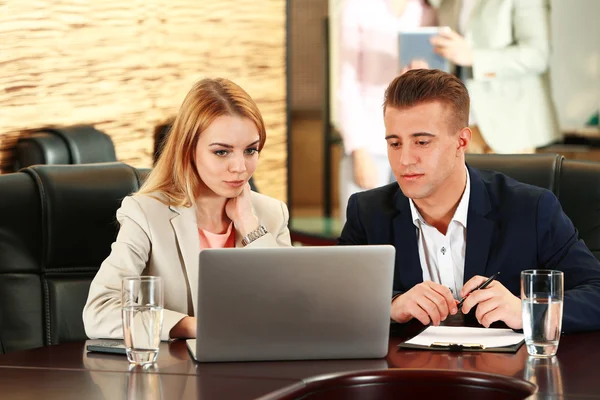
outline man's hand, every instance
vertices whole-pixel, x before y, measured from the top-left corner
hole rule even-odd
[[[360,187],[364,189],[372,189],[378,186],[378,173],[376,165],[371,155],[365,149],[357,149],[352,154],[354,181]]]
[[[400,323],[404,323],[414,318],[418,319],[422,324],[427,325],[431,322],[433,325],[438,326],[440,322],[445,320],[449,314],[453,315],[457,313],[457,302],[452,296],[450,290],[446,287],[430,281],[426,281],[415,286],[410,290],[394,299],[392,303],[391,318]]]
[[[479,323],[488,328],[493,322],[502,321],[508,326],[513,329],[522,329],[522,311],[521,300],[515,296],[498,281],[493,281],[484,289],[472,291],[477,287],[488,279],[482,276],[473,276],[463,287],[460,294],[463,298],[468,295],[462,306],[462,312],[466,314],[477,305],[476,317]]]
[[[473,62],[473,52],[468,42],[461,35],[450,29],[441,29],[439,35],[431,38],[431,43],[434,47],[435,52],[455,64],[462,66],[472,66]]]

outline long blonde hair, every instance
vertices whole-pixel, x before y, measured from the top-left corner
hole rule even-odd
[[[163,150],[154,168],[139,191],[139,194],[155,195],[157,199],[169,205],[191,207],[199,193],[201,181],[196,169],[195,158],[195,151],[199,137],[217,117],[225,115],[245,117],[253,121],[259,132],[259,141],[258,151],[262,150],[266,140],[266,133],[264,123],[259,110],[252,98],[239,86],[229,80],[221,78],[214,79],[204,79],[196,83],[185,97],[166,140]]]

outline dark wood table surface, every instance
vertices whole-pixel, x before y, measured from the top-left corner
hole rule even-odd
[[[192,360],[183,341],[161,343],[157,365],[147,369],[131,368],[123,356],[85,352],[85,342],[76,342],[0,355],[0,399],[75,398],[104,399],[252,399],[318,375],[357,370],[373,370],[395,368],[414,368],[465,370],[493,373],[522,379],[535,383],[540,388],[534,398],[574,398],[581,399],[600,398],[600,369],[596,366],[600,356],[600,332],[581,333],[562,335],[557,356],[549,359],[529,357],[524,346],[515,354],[482,352],[462,353],[440,351],[398,350],[397,345],[417,332],[421,327],[410,325],[392,329],[389,354],[385,359],[229,363],[197,363]]]

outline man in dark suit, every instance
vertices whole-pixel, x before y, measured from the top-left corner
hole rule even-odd
[[[338,240],[338,244],[392,244],[397,248],[391,318],[402,323],[415,318],[424,324],[438,324],[450,314],[457,314],[457,302],[496,272],[501,274],[486,289],[473,292],[465,300],[461,311],[466,314],[476,307],[475,316],[482,325],[489,327],[493,322],[502,321],[515,330],[523,328],[520,294],[520,272],[527,269],[556,269],[564,272],[564,306],[563,331],[600,329],[600,263],[577,236],[577,232],[552,192],[516,181],[500,173],[476,170],[465,165],[465,151],[471,139],[471,132],[468,127],[469,97],[464,84],[454,76],[437,70],[412,70],[395,79],[386,90],[384,101],[384,117],[389,160],[397,182],[386,186],[353,195],[347,206],[347,221]]]

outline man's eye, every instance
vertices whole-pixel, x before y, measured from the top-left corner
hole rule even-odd
[[[418,143],[417,141],[418,145],[423,146],[425,146],[429,144],[431,142],[427,141],[418,141]]]
[[[390,142],[390,147],[396,148],[399,147],[399,143],[397,142],[392,142],[391,144]]]

